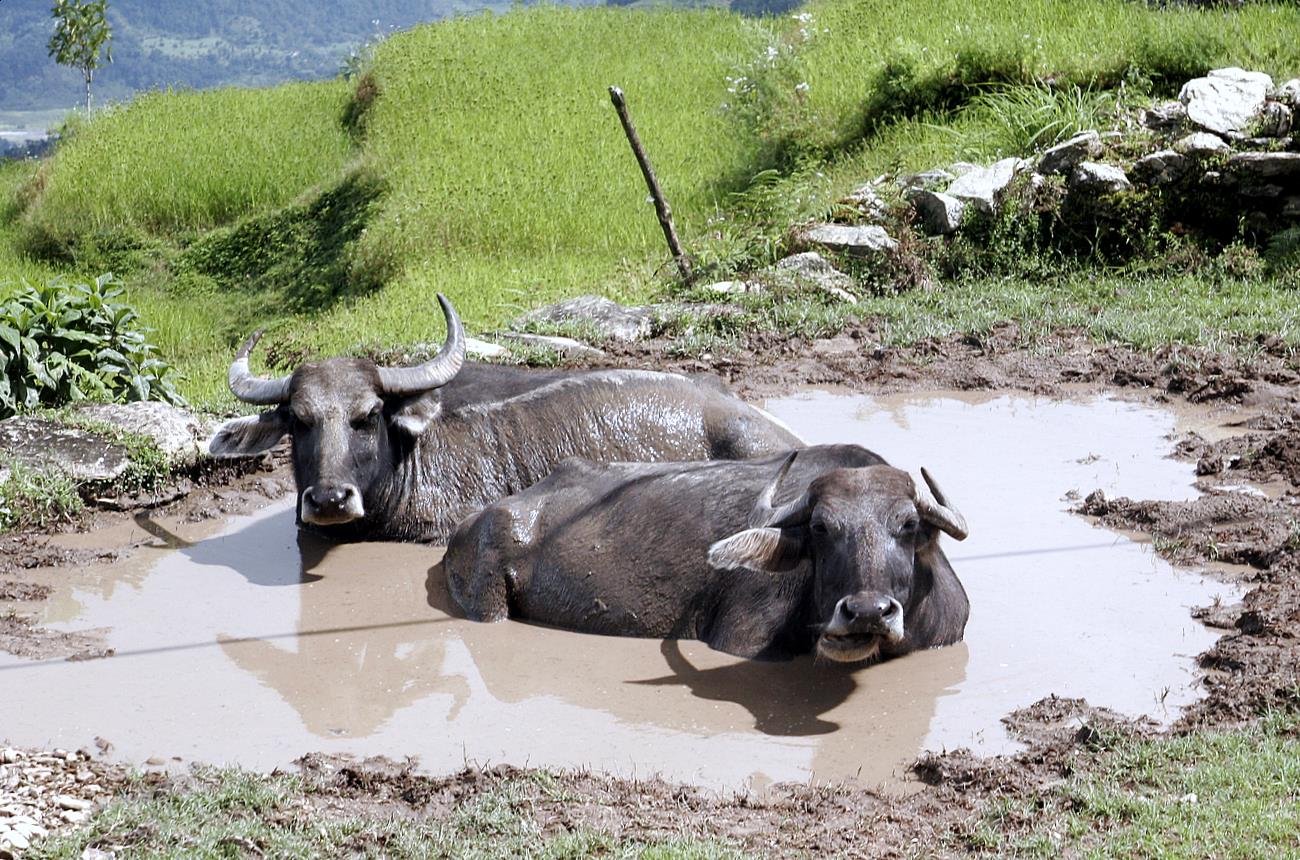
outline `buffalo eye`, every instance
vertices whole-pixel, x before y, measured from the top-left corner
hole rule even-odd
[[[828,525],[824,520],[818,519],[811,522],[811,530],[813,534],[820,536],[828,535],[830,530]]]
[[[916,517],[908,517],[900,524],[899,531],[900,535],[909,536],[914,535],[920,530],[920,520]]]
[[[376,405],[365,415],[355,419],[351,422],[354,429],[372,429],[376,423],[380,420],[382,413],[382,405]]]

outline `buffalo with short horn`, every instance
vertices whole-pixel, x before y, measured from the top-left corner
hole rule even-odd
[[[368,360],[339,358],[304,364],[287,376],[266,379],[252,374],[247,360],[261,333],[255,333],[238,351],[228,373],[229,388],[241,401],[273,407],[260,415],[231,420],[212,438],[208,449],[217,456],[249,455],[274,447],[286,434],[292,437],[299,522],[337,538],[377,538],[442,541],[461,517],[543,478],[566,457],[580,456],[595,460],[687,460],[748,457],[800,444],[790,431],[709,378],[629,370],[585,371],[538,371],[465,362],[465,335],[458,315],[444,296],[438,296],[449,334],[435,357],[416,367],[386,368]]]
[[[457,527],[443,560],[451,593],[472,620],[493,621],[516,617],[578,631],[613,635],[699,639],[716,649],[745,657],[778,658],[811,652],[833,661],[861,662],[960,641],[969,613],[968,597],[938,543],[941,533],[960,540],[968,534],[965,520],[923,469],[921,479],[886,464],[878,455],[855,445],[830,445],[744,462],[598,464],[572,459],[531,489],[492,504]]]

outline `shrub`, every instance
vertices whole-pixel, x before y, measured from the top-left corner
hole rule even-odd
[[[7,417],[20,410],[57,406],[84,399],[182,401],[171,383],[172,368],[158,356],[158,349],[146,341],[136,310],[119,301],[124,288],[108,273],[88,284],[63,282],[60,278],[39,286],[24,284],[0,306],[0,416]]]

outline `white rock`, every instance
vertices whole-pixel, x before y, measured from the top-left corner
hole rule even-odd
[[[861,256],[883,253],[894,250],[897,246],[896,240],[889,236],[885,229],[877,225],[858,225],[820,224],[812,227],[804,232],[804,241],[838,251],[842,251]]]
[[[494,358],[508,354],[509,350],[502,345],[466,336],[465,342],[467,355],[476,358]]]
[[[571,338],[554,336],[546,336],[533,334],[513,332],[503,332],[499,336],[504,339],[528,345],[551,349],[564,354],[604,355],[603,351]]]
[[[18,851],[26,850],[30,845],[29,839],[15,831],[11,830],[0,834],[0,848],[9,848]]]
[[[54,799],[54,803],[63,809],[83,811],[92,808],[93,802],[89,800],[68,795],[57,795]]]
[[[1070,182],[1072,188],[1077,188],[1094,193],[1113,193],[1131,188],[1131,184],[1123,170],[1112,165],[1093,162],[1081,162],[1071,175]]]
[[[1272,78],[1263,73],[1246,71],[1235,67],[1213,70],[1205,77],[1186,82],[1178,97],[1187,107],[1189,119],[1198,125],[1221,134],[1241,133],[1262,109],[1269,93],[1273,88]]]
[[[1224,140],[1216,135],[1206,132],[1195,132],[1180,139],[1173,144],[1173,149],[1183,154],[1197,157],[1201,157],[1227,151],[1231,148]]]
[[[1007,158],[994,163],[988,167],[975,170],[960,177],[949,186],[946,192],[949,196],[958,199],[985,214],[992,214],[995,210],[997,198],[1017,173],[1028,166],[1028,162],[1019,158]]]

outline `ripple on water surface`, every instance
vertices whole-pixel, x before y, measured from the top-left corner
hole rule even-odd
[[[515,623],[481,625],[458,618],[443,585],[437,547],[373,543],[333,546],[295,532],[291,501],[217,527],[141,521],[139,537],[162,536],[123,563],[48,574],[58,592],[40,608],[42,623],[70,631],[101,627],[116,656],[104,660],[31,662],[0,655],[0,734],[15,744],[78,747],[104,736],[128,761],[160,756],[270,768],[310,751],[416,756],[428,772],[452,772],[467,762],[591,768],[733,788],[779,780],[892,779],[923,748],[969,746],[988,753],[1012,748],[999,718],[1052,692],[1133,714],[1169,719],[1196,695],[1194,658],[1215,636],[1190,618],[1188,609],[1230,593],[1229,586],[1168,567],[1148,547],[1070,514],[1067,493],[1097,490],[1143,498],[1194,498],[1192,466],[1165,458],[1177,420],[1169,412],[1112,400],[1063,401],[1013,396],[938,395],[873,398],[809,392],[765,404],[810,443],[858,442],[903,468],[928,467],[971,524],[971,537],[945,548],[970,595],[972,612],[965,643],[854,671],[805,659],[774,664],[737,660],[697,644],[585,636]]]

